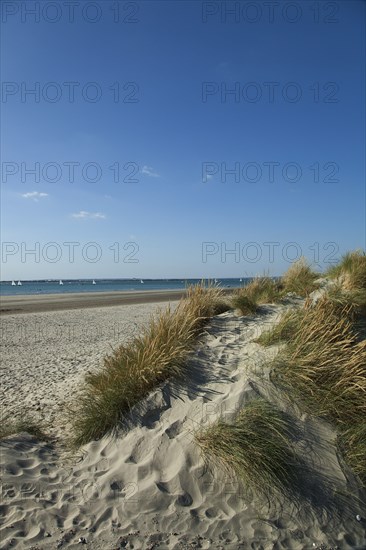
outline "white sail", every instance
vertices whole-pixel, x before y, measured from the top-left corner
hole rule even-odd
[[[18,281],[17,285],[19,286],[23,286],[22,285],[21,281]]]
[[[16,284],[14,280],[13,280],[11,284],[11,286],[16,286]]]
[[[141,278],[140,283],[143,284],[144,284],[144,282]]]
[[[61,279],[59,282],[59,285],[63,285],[63,281]]]
[[[94,279],[92,282],[93,285],[96,285],[96,283]]]

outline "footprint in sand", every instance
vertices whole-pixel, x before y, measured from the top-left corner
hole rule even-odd
[[[169,438],[169,439],[173,439],[175,437],[180,433],[183,422],[180,420],[178,420],[174,422],[165,430],[165,432]]]
[[[176,498],[176,503],[181,506],[186,507],[192,506],[193,500],[190,494],[189,493],[185,493],[183,494],[178,496],[177,500]]]

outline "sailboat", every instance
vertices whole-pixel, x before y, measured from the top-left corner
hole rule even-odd
[[[96,283],[94,279],[93,278],[92,284],[95,285],[96,285]]]
[[[240,282],[243,282],[242,278],[240,278]]]
[[[64,284],[62,280],[60,280],[59,283],[59,285],[63,285]]]
[[[16,286],[16,284],[14,280],[11,282],[11,286]]]
[[[140,283],[143,284],[144,284],[144,282],[141,278]]]
[[[20,280],[19,280],[17,284],[18,286],[22,286],[22,284]]]

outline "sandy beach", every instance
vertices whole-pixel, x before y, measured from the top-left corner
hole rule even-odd
[[[29,412],[37,419],[50,425],[51,441],[42,442],[27,434],[14,435],[1,442],[2,518],[1,549],[51,550],[57,548],[79,548],[79,544],[98,550],[126,548],[162,549],[211,548],[301,549],[364,548],[366,543],[364,525],[354,518],[360,512],[357,498],[361,496],[352,476],[344,467],[335,449],[335,435],[327,424],[302,416],[303,438],[296,443],[318,474],[329,480],[332,490],[343,494],[342,503],[329,510],[326,498],[327,487],[320,484],[314,500],[298,508],[296,502],[285,502],[278,506],[247,500],[239,483],[221,472],[208,469],[192,437],[196,429],[220,417],[229,418],[253,395],[265,395],[284,410],[291,408],[285,396],[274,393],[263,365],[275,352],[275,348],[263,348],[253,342],[265,328],[273,325],[287,305],[262,306],[257,316],[240,317],[231,310],[212,319],[189,362],[187,382],[166,381],[131,413],[128,427],[115,438],[110,436],[86,445],[75,453],[66,452],[62,441],[69,429],[65,413],[69,404],[77,399],[85,374],[98,368],[107,353],[133,336],[164,303],[136,304],[55,311],[8,314],[2,317],[2,380],[1,407],[16,414]],[[313,434],[311,446],[308,441],[309,434]]]
[[[158,290],[153,292],[147,291],[104,292],[91,292],[59,294],[32,295],[10,296],[2,296],[0,302],[0,310],[1,314],[27,313],[65,310],[85,308],[91,308],[124,305],[142,304],[173,301],[178,300],[185,295],[185,291]]]
[[[12,413],[18,411],[28,411],[51,424],[51,432],[55,433],[64,427],[58,425],[57,412],[73,400],[74,396],[82,385],[86,374],[98,368],[101,364],[104,356],[111,353],[120,343],[125,343],[134,336],[141,326],[147,324],[151,316],[165,305],[158,303],[141,304],[55,311],[9,314],[2,318],[1,329],[2,354],[1,363],[1,405]],[[52,299],[43,301],[49,305],[53,303]],[[28,303],[33,304],[37,301],[32,297]],[[60,300],[61,305],[65,305],[65,301]]]

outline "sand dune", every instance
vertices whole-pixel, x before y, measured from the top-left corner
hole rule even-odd
[[[74,396],[86,370],[96,366],[110,344],[121,340],[106,334],[89,342],[74,342],[67,346],[65,339],[49,339],[46,346],[23,343],[17,357],[12,347],[16,342],[17,329],[22,323],[21,315],[6,318],[13,328],[6,338],[4,370],[7,389],[4,402],[15,409],[21,401],[27,402],[26,393],[43,403],[43,417],[51,413],[54,420],[54,435],[60,439],[58,445],[41,443],[25,433],[11,437],[1,442],[1,468],[3,491],[1,540],[3,549],[18,548],[39,549],[78,548],[85,538],[87,548],[109,550],[120,548],[228,548],[285,549],[332,548],[365,548],[364,523],[356,521],[355,514],[360,513],[357,488],[349,472],[345,475],[334,448],[334,435],[327,425],[301,417],[304,438],[297,445],[318,473],[344,496],[331,508],[327,500],[326,485],[320,487],[312,504],[296,508],[294,502],[268,508],[264,502],[248,501],[240,484],[216,469],[207,468],[193,439],[194,430],[222,416],[230,419],[247,400],[258,394],[266,395],[283,408],[289,407],[284,396],[275,394],[262,363],[275,353],[275,348],[265,349],[253,342],[263,329],[275,322],[284,306],[264,306],[257,317],[237,317],[232,311],[212,319],[187,366],[187,382],[166,382],[133,410],[118,438],[108,437],[85,446],[75,455],[66,455],[62,448],[62,433],[67,427],[56,420],[67,401]],[[105,327],[119,319],[126,324],[125,337],[134,332],[155,306],[123,306],[93,311],[96,325]],[[61,325],[91,323],[84,310],[75,312],[32,314],[42,324],[56,318]],[[24,388],[22,383],[33,378],[35,382]],[[28,354],[28,362],[23,366],[19,361]],[[77,349],[82,360],[75,365]],[[11,391],[13,405],[7,400]],[[307,439],[312,436],[312,448]]]

